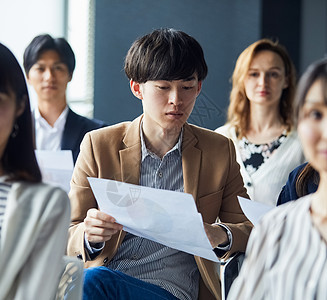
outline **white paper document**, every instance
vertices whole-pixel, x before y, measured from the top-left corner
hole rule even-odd
[[[42,150],[35,150],[36,157],[43,177],[43,182],[59,186],[63,189],[68,193],[70,189],[70,182],[72,175],[74,166],[72,154],[72,150],[62,150],[58,151]]]
[[[95,178],[88,178],[89,182],[98,204],[100,210],[114,217],[118,223],[124,226],[124,230],[135,235],[149,239],[175,249],[218,262],[219,260],[213,251],[204,229],[202,217],[196,208],[195,202],[191,194],[151,188],[110,180]]]
[[[242,210],[245,215],[251,222],[254,226],[255,226],[264,215],[272,209],[275,207],[270,205],[269,205],[258,202],[251,200],[238,196],[238,200],[240,204]]]

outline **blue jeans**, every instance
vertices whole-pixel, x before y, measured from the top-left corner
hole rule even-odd
[[[137,300],[179,300],[177,298],[167,291],[159,286],[148,283],[135,278],[120,272],[112,270],[106,267],[96,267],[92,268],[84,269],[83,300],[102,300],[119,299],[126,300],[130,299]]]

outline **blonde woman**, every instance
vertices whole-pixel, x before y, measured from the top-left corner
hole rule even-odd
[[[250,236],[246,252],[246,257],[239,276],[233,284],[228,299],[234,300],[262,299],[266,300],[285,299],[326,300],[327,291],[327,164],[327,58],[311,65],[304,74],[299,84],[298,94],[296,98],[295,111],[298,132],[305,155],[310,165],[319,175],[320,179],[317,191],[291,202],[285,204],[274,209],[265,216],[260,224],[254,228]]]
[[[295,68],[285,48],[277,42],[267,39],[261,39],[248,47],[242,52],[236,63],[232,78],[233,87],[230,96],[230,104],[228,110],[228,123],[215,131],[230,138],[234,141],[237,155],[237,160],[241,168],[241,172],[247,192],[253,200],[276,206],[278,196],[290,173],[295,167],[304,162],[304,158],[300,143],[294,130],[291,116],[292,112],[295,87]]]

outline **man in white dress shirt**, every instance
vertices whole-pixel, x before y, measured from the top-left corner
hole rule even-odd
[[[68,42],[63,38],[53,38],[47,34],[35,36],[24,52],[24,66],[28,82],[34,89],[37,95],[37,107],[34,112],[36,144],[36,149],[43,150],[72,150],[74,163],[76,161],[79,151],[79,145],[86,132],[102,127],[107,126],[104,122],[99,120],[86,118],[75,113],[71,110],[67,104],[66,93],[67,85],[71,81],[75,67],[75,56]]]

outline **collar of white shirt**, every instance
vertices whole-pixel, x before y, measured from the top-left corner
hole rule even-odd
[[[36,127],[42,127],[45,129],[55,128],[58,130],[63,130],[65,125],[69,109],[67,105],[56,121],[53,127],[50,125],[49,124],[41,115],[38,108],[35,109],[34,112],[35,123]]]
[[[55,122],[53,128],[40,114],[38,108],[35,109],[34,114],[35,122],[36,144],[36,148],[39,150],[61,150],[61,140],[69,110],[68,105],[64,110]]]

